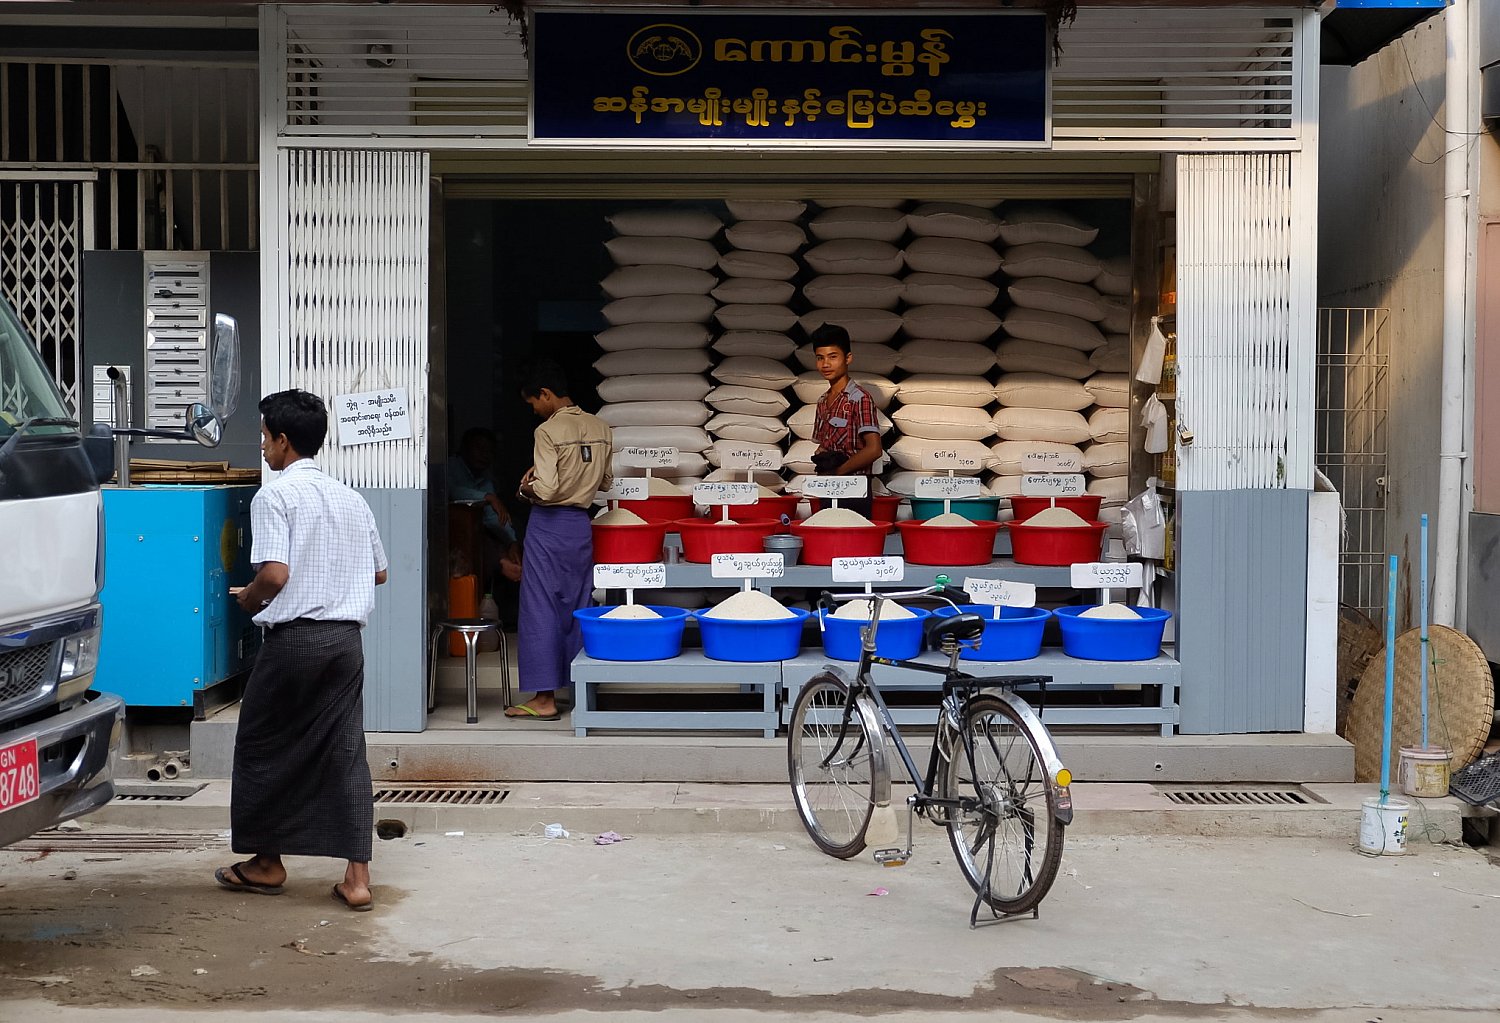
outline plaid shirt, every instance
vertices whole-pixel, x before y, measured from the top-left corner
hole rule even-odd
[[[867,433],[880,433],[875,405],[868,393],[851,378],[839,394],[825,393],[817,403],[813,438],[820,451],[836,452],[847,457],[856,453],[861,445],[861,435]]]

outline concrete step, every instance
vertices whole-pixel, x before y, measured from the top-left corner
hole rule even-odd
[[[626,834],[770,833],[794,838],[805,836],[787,785],[724,785],[680,783],[586,784],[511,783],[502,802],[489,806],[377,804],[376,818],[400,820],[415,834],[463,832],[491,834],[540,833],[547,823],[560,823],[571,832],[591,834],[612,830]],[[1312,837],[1357,840],[1362,800],[1376,794],[1377,785],[1312,784],[1297,788],[1308,801],[1299,805],[1179,805],[1168,797],[1178,787],[1143,784],[1074,784],[1076,816],[1069,833],[1088,835],[1174,835],[1208,837]],[[229,825],[229,782],[210,782],[184,800],[113,802],[85,819],[88,826],[146,828],[167,832],[225,830]],[[1413,802],[1409,835],[1411,843],[1459,842],[1464,805],[1454,798]],[[940,838],[919,821],[918,840]]]

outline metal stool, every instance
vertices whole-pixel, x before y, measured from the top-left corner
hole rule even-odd
[[[435,624],[432,636],[428,688],[428,712],[432,711],[436,704],[436,675],[439,645],[448,631],[458,632],[464,638],[467,699],[467,724],[478,723],[477,704],[477,642],[480,635],[492,629],[497,631],[500,638],[500,652],[502,660],[502,686],[504,706],[509,707],[511,703],[511,692],[506,633],[498,620],[485,618],[442,619]]]

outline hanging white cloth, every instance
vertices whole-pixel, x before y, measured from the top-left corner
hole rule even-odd
[[[1144,441],[1144,449],[1147,453],[1160,454],[1168,451],[1169,443],[1168,414],[1165,405],[1153,394],[1142,404],[1141,421],[1145,436]]]
[[[1161,316],[1152,316],[1151,321],[1151,329],[1144,350],[1142,358],[1135,375],[1137,381],[1153,385],[1160,384],[1166,349],[1166,338],[1160,327]]]

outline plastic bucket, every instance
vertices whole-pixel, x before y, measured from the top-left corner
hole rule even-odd
[[[898,509],[902,499],[899,495],[877,495],[872,498],[872,508],[870,518],[872,522],[895,523]],[[814,514],[826,506],[823,499],[812,496],[809,500],[811,509]],[[848,502],[841,502],[841,507],[846,507]]]
[[[722,518],[724,508],[728,507],[729,517],[733,519],[770,519],[780,521],[784,515],[788,521],[795,516],[797,506],[801,499],[798,495],[782,495],[771,497],[760,497],[754,504],[747,506],[712,506],[710,518]]]
[[[1042,608],[1001,607],[999,619],[994,618],[995,607],[986,605],[967,605],[959,605],[959,612],[979,614],[985,621],[984,632],[977,650],[967,646],[961,647],[960,658],[964,660],[993,661],[1015,661],[1035,658],[1040,652],[1047,622],[1052,613]],[[933,617],[949,617],[956,613],[949,607],[940,607],[932,612]]]
[[[1098,561],[1101,555],[1104,534],[1108,524],[1094,521],[1085,527],[1028,526],[1017,522],[1008,522],[1003,525],[1010,532],[1013,558],[1017,564],[1043,566],[1067,566],[1077,563]]]
[[[1027,519],[1051,506],[1054,499],[1057,507],[1069,510],[1089,521],[1097,521],[1103,498],[1099,495],[1083,495],[1051,499],[1044,497],[1027,497],[1018,495],[1009,498],[1016,520],[1024,524]]]
[[[980,522],[997,520],[1001,498],[997,497],[953,499],[949,503],[951,512],[970,520]],[[913,520],[919,521],[929,519],[945,513],[944,503],[942,499],[911,498],[910,503]]]
[[[896,523],[902,537],[903,553],[910,564],[937,566],[964,566],[987,565],[994,560],[995,542],[1000,523],[975,521],[971,526],[929,526],[922,522],[909,521]]]
[[[1420,798],[1441,798],[1449,793],[1451,752],[1441,747],[1423,747],[1407,746],[1399,749],[1398,773],[1399,785],[1402,794]]]
[[[662,560],[665,537],[672,524],[665,520],[639,524],[592,524],[593,548],[593,559],[596,564],[652,563]]]
[[[1118,619],[1080,618],[1081,614],[1097,605],[1074,605],[1056,608],[1053,612],[1060,628],[1064,654],[1079,659],[1110,661],[1136,661],[1153,659],[1159,655],[1166,622],[1172,617],[1172,613],[1162,609],[1143,607],[1132,608],[1142,617],[1138,619]]]
[[[810,613],[799,609],[789,609],[796,617],[791,619],[750,621],[707,617],[705,609],[692,612],[698,622],[704,655],[713,660],[737,662],[759,662],[788,660],[796,657],[800,651],[803,626]]]
[[[672,659],[680,654],[685,625],[690,612],[685,609],[659,605],[644,605],[661,615],[660,619],[607,619],[602,616],[619,605],[584,608],[574,611],[574,617],[579,621],[585,654],[595,659],[614,661],[640,661]]]
[[[684,559],[689,562],[704,563],[711,561],[713,555],[731,553],[762,553],[764,539],[781,528],[779,520],[736,521],[732,524],[724,524],[721,519],[694,518],[679,520],[671,525],[678,531],[682,541]]]
[[[882,555],[890,525],[886,523],[877,523],[867,526],[805,526],[802,522],[792,523],[791,532],[803,539],[802,563],[809,565],[831,565],[834,557],[872,557]]]
[[[694,516],[694,503],[691,494],[653,496],[639,500],[619,501],[619,507],[630,511],[649,521],[669,521]]]
[[[1369,855],[1404,855],[1407,850],[1406,834],[1409,815],[1409,803],[1395,799],[1388,799],[1382,804],[1380,797],[1376,796],[1363,800],[1359,839],[1359,852]]]
[[[785,566],[790,567],[798,564],[803,548],[803,542],[801,538],[793,534],[785,533],[773,533],[764,538],[762,545],[764,551],[768,553],[779,553],[783,555]]]
[[[908,609],[913,614],[912,618],[888,619],[883,616],[877,630],[876,656],[894,659],[913,659],[922,651],[925,622],[932,615],[928,610]],[[823,647],[826,656],[837,660],[854,661],[859,660],[861,645],[861,631],[869,624],[867,619],[839,618],[819,610]]]

